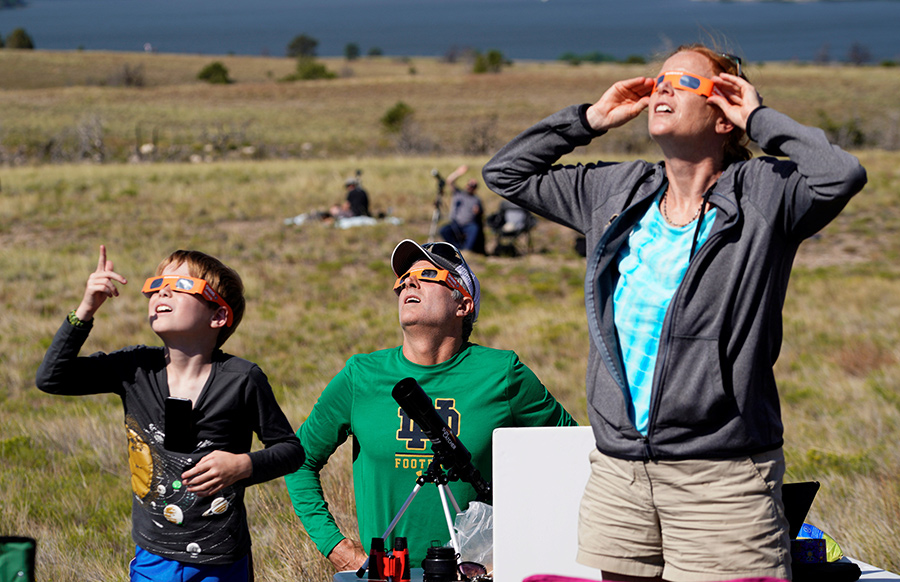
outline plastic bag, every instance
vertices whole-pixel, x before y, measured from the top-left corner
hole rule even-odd
[[[484,565],[490,572],[493,568],[493,514],[491,506],[482,502],[472,501],[464,512],[457,514],[455,522],[455,527],[460,548],[461,561],[475,562]]]
[[[844,556],[842,550],[835,540],[822,530],[808,523],[804,523],[797,537],[799,538],[820,539],[824,539],[826,543],[826,558],[828,562],[834,562],[841,559]]]

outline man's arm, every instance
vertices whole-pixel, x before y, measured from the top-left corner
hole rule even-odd
[[[572,417],[544,386],[534,373],[513,354],[513,359],[508,376],[509,380],[508,397],[516,426],[577,426],[577,422]]]
[[[461,165],[447,176],[446,183],[450,185],[453,190],[459,189],[456,184],[456,181],[468,171],[468,165]]]

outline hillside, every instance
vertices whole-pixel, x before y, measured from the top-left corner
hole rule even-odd
[[[404,154],[487,154],[533,122],[571,103],[593,102],[617,79],[656,73],[655,65],[583,64],[577,67],[559,62],[515,62],[498,74],[471,74],[471,63],[448,63],[429,58],[414,59],[366,58],[353,61],[321,59],[337,79],[279,83],[296,68],[294,59],[229,56],[218,57],[143,53],[0,51],[0,162],[14,163],[79,161],[83,158],[125,162],[147,143],[155,146],[154,152],[143,159],[185,161],[195,154],[208,158],[320,158]],[[900,106],[895,97],[900,89],[900,77],[894,68],[773,64],[747,64],[749,74],[768,104],[807,124],[823,127],[845,146],[893,149],[900,147]],[[624,152],[649,152],[643,124],[632,123],[593,148]],[[386,133],[380,119],[401,100],[414,111],[409,123],[398,133]],[[209,85],[196,79],[200,69],[214,61],[223,62],[234,82],[228,85]]]

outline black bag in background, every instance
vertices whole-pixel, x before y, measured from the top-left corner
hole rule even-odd
[[[858,565],[845,559],[844,560],[832,562],[809,564],[792,564],[792,578],[793,582],[852,582],[859,579],[861,575],[861,571]]]

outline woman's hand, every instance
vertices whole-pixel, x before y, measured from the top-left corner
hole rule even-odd
[[[762,99],[753,85],[741,77],[725,73],[713,77],[714,91],[708,98],[708,103],[719,107],[730,121],[742,130],[746,130],[747,121],[751,113],[762,105]]]
[[[589,107],[586,113],[588,122],[594,131],[605,131],[623,125],[641,113],[649,104],[649,99],[655,84],[655,79],[644,77],[637,77],[617,82],[611,86],[596,103]]]
[[[89,276],[83,298],[79,306],[76,310],[76,317],[82,321],[89,321],[107,298],[118,296],[119,292],[114,282],[127,284],[126,278],[115,272],[112,261],[107,260],[106,249],[105,245],[101,245],[97,269]]]

